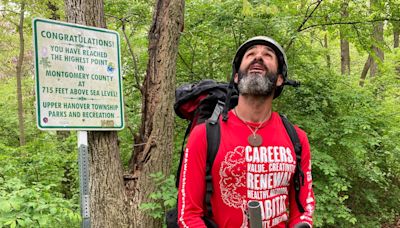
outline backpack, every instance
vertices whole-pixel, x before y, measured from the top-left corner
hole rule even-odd
[[[212,217],[211,198],[213,190],[211,172],[212,165],[219,148],[220,138],[220,134],[219,117],[225,106],[225,102],[230,88],[228,83],[222,83],[207,79],[196,83],[190,84],[186,84],[177,88],[175,92],[175,101],[174,108],[175,112],[179,117],[190,121],[187,127],[182,144],[180,160],[176,176],[176,187],[179,188],[180,173],[182,165],[184,153],[184,146],[187,137],[195,126],[202,123],[206,123],[207,152],[206,169],[206,190],[205,199],[207,210],[207,215],[202,218],[208,228],[214,228],[218,226],[210,219]],[[294,176],[295,192],[296,203],[301,213],[305,211],[299,200],[300,185],[304,185],[304,175],[300,167],[301,159],[301,145],[295,129],[284,115],[280,115],[281,118],[295,149],[296,157],[296,168]],[[166,213],[166,223],[168,228],[175,228],[179,227],[177,223],[178,219],[177,206]],[[230,110],[236,106],[238,101],[238,93],[235,87],[231,91],[231,96],[226,107]]]

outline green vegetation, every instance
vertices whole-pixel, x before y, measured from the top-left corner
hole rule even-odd
[[[15,101],[15,80],[5,78],[0,85],[1,96],[4,98],[0,101],[0,108],[1,121],[0,164],[0,227],[78,227],[80,222],[79,205],[79,195],[77,159],[75,133],[66,138],[59,138],[54,132],[48,133],[39,131],[36,127],[34,119],[33,99],[26,96],[25,106],[27,141],[26,145],[18,148],[18,133],[15,129],[17,125]],[[27,83],[25,88],[33,88],[31,83]],[[29,78],[24,81],[31,81]]]
[[[226,81],[230,74],[231,61],[238,45],[249,37],[256,35],[272,36],[286,47],[289,63],[289,77],[301,81],[302,87],[295,89],[286,87],[282,96],[276,100],[275,110],[286,114],[290,120],[306,131],[311,145],[314,186],[317,203],[315,218],[315,227],[378,227],[384,224],[395,224],[400,217],[400,76],[399,68],[400,48],[394,46],[393,34],[399,30],[400,0],[382,1],[382,5],[371,7],[369,1],[353,1],[348,5],[348,17],[341,15],[342,1],[324,1],[318,6],[308,1],[282,1],[232,0],[207,2],[196,0],[188,0],[185,7],[185,28],[181,36],[177,68],[177,83],[181,84],[207,78]],[[74,132],[66,135],[52,131],[39,131],[36,127],[31,35],[31,17],[49,17],[53,13],[46,6],[27,1],[27,17],[25,22],[26,44],[23,86],[23,101],[26,145],[20,146],[19,141],[15,71],[15,60],[18,56],[18,35],[12,22],[17,21],[18,17],[6,10],[18,11],[19,1],[0,0],[0,7],[0,50],[0,166],[0,227],[80,227],[80,218],[76,136]],[[151,20],[151,13],[154,2],[121,0],[113,1],[106,0],[105,7],[108,28],[118,31],[121,35],[121,57],[124,76],[124,93],[127,127],[119,133],[121,157],[127,168],[134,145],[133,138],[140,126],[141,96],[139,89],[146,72],[147,56],[147,33]],[[142,210],[148,210],[153,217],[162,218],[163,212],[174,205],[176,193],[173,177],[159,173],[152,176],[159,185],[160,191],[149,196],[149,202],[142,205]],[[176,118],[174,166],[170,173],[175,174],[186,123]],[[378,61],[378,71],[372,78],[368,74],[363,86],[359,85],[361,72],[369,54]],[[350,43],[350,73],[342,75],[340,41],[342,37]],[[372,34],[377,21],[385,21],[382,41],[375,39]],[[64,18],[63,1],[50,1],[60,8],[54,12]],[[384,61],[379,61],[371,46],[380,48],[384,53]],[[303,26],[306,15],[310,15]]]

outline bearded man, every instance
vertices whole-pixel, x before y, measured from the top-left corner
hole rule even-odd
[[[207,152],[206,124],[197,125],[190,134],[184,156],[183,166],[181,170],[178,200],[178,222],[181,227],[224,227],[229,228],[249,227],[248,212],[249,202],[258,202],[261,209],[262,227],[312,227],[313,222],[312,217],[315,207],[315,201],[312,187],[310,146],[305,132],[298,127],[294,128],[297,134],[301,147],[301,156],[296,156],[295,148],[279,114],[272,111],[273,100],[281,94],[284,84],[291,84],[287,77],[287,71],[288,65],[283,48],[273,39],[263,36],[258,36],[250,39],[241,45],[237,51],[233,61],[233,71],[231,83],[235,83],[239,91],[238,105],[220,118],[220,143],[217,154],[211,168],[212,184],[213,192],[210,199],[212,214],[208,213],[207,206],[204,199],[207,191],[205,183]],[[300,179],[301,186],[294,183]]]

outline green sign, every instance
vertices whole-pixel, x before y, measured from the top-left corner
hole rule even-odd
[[[119,34],[114,31],[44,19],[34,19],[33,24],[35,59],[36,93],[37,125],[42,130],[121,130],[124,126],[123,103],[120,56],[120,47]]]

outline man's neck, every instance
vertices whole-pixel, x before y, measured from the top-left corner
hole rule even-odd
[[[265,120],[270,118],[272,109],[272,102],[273,98],[274,97],[270,96],[271,97],[259,96],[239,95],[238,105],[236,107],[236,112],[239,118],[240,118],[245,121],[250,122],[255,122],[255,123],[264,121]]]

